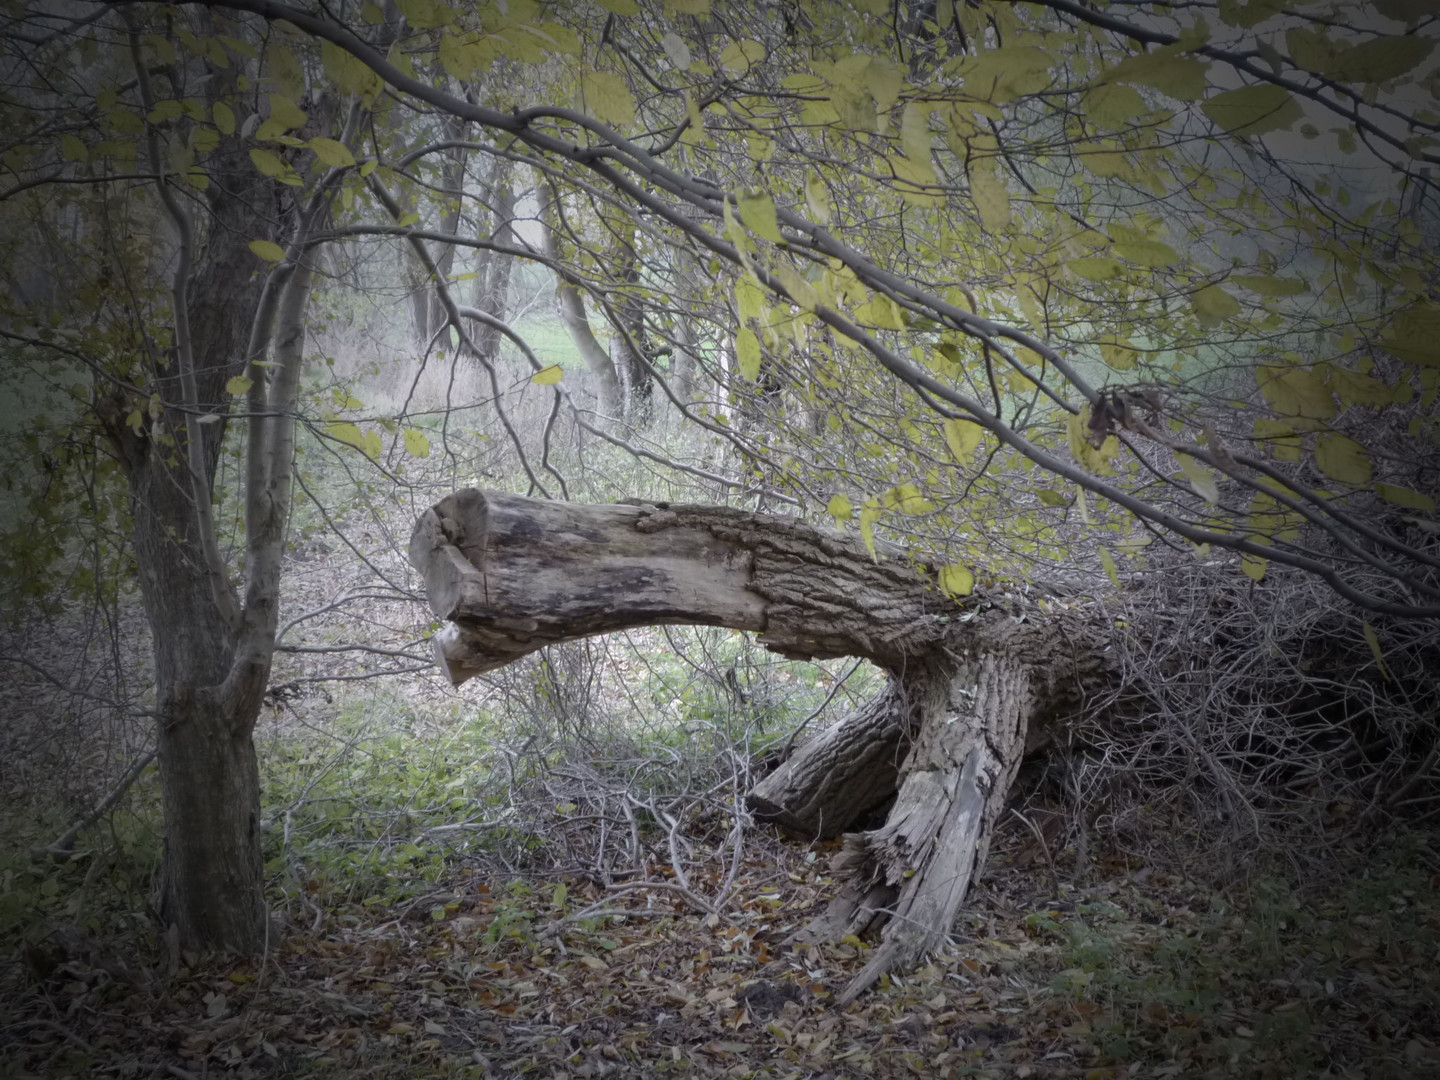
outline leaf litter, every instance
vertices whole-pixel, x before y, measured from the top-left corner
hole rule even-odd
[[[1249,887],[1243,902],[1172,874],[1115,863],[1097,867],[1087,888],[1038,873],[1015,856],[1027,837],[1003,835],[950,948],[842,1010],[832,1000],[868,957],[869,942],[793,947],[784,940],[827,902],[837,887],[824,871],[827,845],[752,844],[724,910],[700,915],[674,890],[637,887],[615,895],[589,879],[539,880],[472,866],[405,904],[343,903],[319,910],[318,927],[283,927],[263,965],[180,955],[168,964],[145,955],[142,940],[108,944],[69,930],[24,953],[1,980],[3,1076],[466,1077],[927,1077],[1440,1076],[1440,874],[1396,856],[1389,876],[1370,871],[1306,895],[1266,877]],[[572,918],[601,903],[608,916]]]

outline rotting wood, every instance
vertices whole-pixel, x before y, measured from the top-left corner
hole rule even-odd
[[[1094,686],[1110,679],[1102,623],[1067,607],[976,595],[958,602],[936,590],[931,566],[893,551],[877,561],[858,540],[787,518],[712,506],[556,503],[466,488],[426,511],[411,537],[410,560],[423,573],[433,612],[449,624],[434,640],[442,668],[455,685],[553,643],[646,624],[701,624],[754,632],[767,647],[789,658],[863,657],[888,671],[883,693],[810,741],[748,795],[752,811],[798,835],[833,836],[894,795],[896,800],[883,827],[846,836],[833,866],[850,881],[827,910],[794,938],[812,941],[881,927],[883,939],[874,957],[843,993],[850,1001],[888,970],[905,967],[938,945],[949,932],[970,883],[983,867],[993,829],[1023,754]]]

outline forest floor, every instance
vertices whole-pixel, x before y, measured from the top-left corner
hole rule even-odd
[[[1223,891],[1116,859],[1093,866],[1084,884],[1067,883],[1063,868],[1016,858],[1027,838],[1018,830],[1001,839],[950,948],[917,970],[839,1009],[833,1001],[871,949],[854,937],[834,946],[790,947],[782,941],[833,896],[825,846],[794,845],[758,834],[736,876],[732,903],[712,916],[687,908],[679,892],[659,886],[618,895],[602,906],[623,916],[575,917],[605,895],[588,882],[528,879],[471,864],[402,904],[300,902],[262,965],[158,954],[154,943],[101,941],[62,929],[0,970],[0,1077],[600,1077],[604,1076],[803,1077],[1413,1077],[1440,1076],[1440,866],[1434,834],[1394,837],[1378,850],[1354,841],[1352,878],[1338,872],[1324,883],[1261,875]]]

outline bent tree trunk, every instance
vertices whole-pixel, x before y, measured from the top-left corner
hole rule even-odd
[[[882,693],[809,743],[748,795],[752,811],[799,835],[834,836],[894,795],[895,801],[882,828],[847,835],[833,865],[849,882],[829,908],[796,937],[813,941],[882,926],[882,945],[842,996],[848,1002],[890,969],[906,966],[944,940],[974,875],[983,867],[992,831],[1029,738],[1035,740],[1107,672],[1100,628],[1063,609],[1006,610],[977,595],[958,602],[933,587],[933,568],[895,553],[877,562],[858,541],[785,518],[707,506],[566,504],[467,489],[453,494],[422,515],[411,539],[410,560],[424,575],[431,607],[448,625],[435,636],[437,659],[455,685],[552,643],[629,627],[662,624],[720,625],[752,632],[770,649],[790,658],[864,657],[890,675]]]

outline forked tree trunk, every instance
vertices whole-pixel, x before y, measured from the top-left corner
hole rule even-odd
[[[894,553],[877,563],[857,541],[789,519],[705,506],[564,504],[465,489],[425,513],[411,538],[410,560],[424,575],[432,609],[450,624],[434,639],[441,666],[456,685],[551,643],[629,627],[687,622],[756,632],[767,647],[790,658],[865,657],[890,672],[882,694],[812,741],[749,795],[755,813],[800,834],[835,835],[894,794],[895,802],[881,828],[847,836],[834,864],[850,878],[840,897],[800,935],[812,940],[884,925],[882,946],[844,993],[848,1001],[889,970],[907,965],[944,939],[984,856],[1029,736],[1042,732],[1098,681],[1109,677],[1099,628],[1066,611],[1007,611],[978,596],[958,602],[935,590],[931,568]]]

